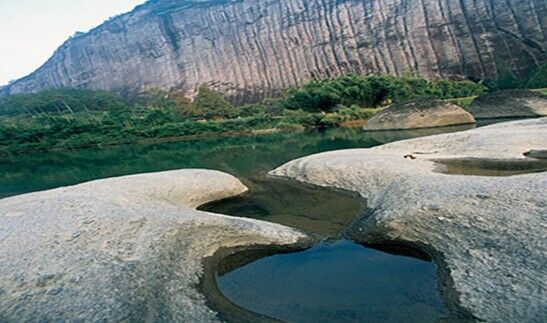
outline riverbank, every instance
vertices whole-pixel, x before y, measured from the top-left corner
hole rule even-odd
[[[245,136],[258,136],[277,132],[300,131],[307,129],[324,129],[340,127],[359,127],[368,121],[363,116],[369,117],[373,116],[380,110],[366,109],[354,109],[352,115],[337,113],[298,113],[276,118],[266,115],[225,120],[173,122],[150,127],[146,124],[133,123],[129,126],[117,126],[110,124],[106,124],[99,120],[91,120],[86,124],[79,124],[76,120],[80,116],[66,115],[51,117],[39,117],[27,119],[3,121],[3,132],[0,136],[0,156],[17,155],[50,151],[62,151],[100,147],[107,147],[131,144],[153,144],[170,142]]]
[[[185,313],[185,320],[203,319],[203,309],[215,320],[214,310],[222,307],[205,301],[204,296],[211,297],[197,279],[213,272],[203,257],[214,255],[217,246],[233,253],[260,245],[283,245],[277,251],[307,246],[298,241],[298,231],[264,221],[279,223],[310,232],[344,232],[359,242],[368,242],[359,235],[372,231],[371,225],[361,232],[363,221],[331,216],[351,206],[347,199],[333,198],[329,191],[304,198],[308,189],[294,190],[255,181],[256,177],[290,160],[323,151],[377,146],[383,142],[433,134],[447,129],[437,128],[418,131],[367,132],[340,128],[323,132],[277,133],[255,138],[234,138],[197,143],[183,142],[144,146],[138,145],[92,150],[57,153],[14,157],[7,165],[0,160],[0,190],[7,190],[8,195],[76,184],[92,179],[171,169],[190,168],[222,169],[240,179],[216,172],[188,170],[117,178],[0,200],[6,208],[5,229],[11,232],[34,232],[34,226],[39,226],[41,235],[9,234],[4,242],[9,255],[15,255],[4,271],[24,273],[20,280],[24,286],[8,283],[1,301],[44,313],[41,317],[65,317],[74,308],[95,308],[95,317],[138,317],[145,302],[159,319],[176,318]],[[460,304],[450,292],[453,288],[461,289],[461,274],[466,269],[454,265],[450,257],[443,258],[435,250],[452,257],[459,245],[445,242],[459,241],[473,251],[470,255],[471,278],[491,277],[483,272],[501,273],[502,282],[511,279],[509,274],[517,272],[524,277],[525,290],[519,289],[514,302],[498,311],[503,318],[525,316],[521,311],[525,300],[532,316],[538,305],[529,299],[542,300],[534,295],[522,297],[532,283],[539,287],[541,282],[529,281],[529,270],[511,267],[512,261],[498,255],[514,257],[514,263],[535,265],[534,240],[540,227],[533,221],[541,198],[523,199],[522,194],[533,193],[537,176],[533,174],[496,178],[475,177],[443,174],[429,164],[430,159],[446,158],[455,144],[458,155],[497,157],[501,149],[479,149],[462,139],[484,132],[487,147],[496,147],[500,133],[512,133],[513,140],[505,144],[518,144],[526,134],[525,145],[536,146],[544,142],[543,135],[500,125],[501,131],[481,130],[401,142],[377,148],[354,150],[347,154],[349,164],[355,171],[338,172],[345,167],[345,151],[326,153],[330,158],[306,157],[300,161],[323,160],[327,169],[304,167],[309,173],[308,179],[347,177],[348,189],[375,193],[368,196],[368,204],[378,212],[362,217],[393,229],[418,228],[405,235],[394,234],[403,240],[413,234],[424,234],[421,224],[449,236],[446,240],[435,235],[422,235],[433,247],[427,248],[421,243],[415,244],[436,259],[441,266],[441,289],[451,313],[466,318],[488,318],[503,292],[504,284],[475,283],[468,302]],[[241,194],[247,186],[251,191],[237,203],[228,205],[226,209],[243,211],[245,216],[259,218],[263,221],[221,216],[188,209],[212,200]],[[520,238],[511,250],[506,250],[504,241],[481,234],[485,224],[492,224],[494,235],[503,224],[516,229],[506,239]],[[34,251],[30,256],[18,257],[12,238],[22,241]],[[513,150],[502,149],[501,157],[511,160],[529,147],[517,145]],[[364,252],[352,243],[350,259],[362,265]],[[480,295],[496,295],[481,309],[473,306]],[[101,275],[86,270],[87,256],[105,261],[93,262]],[[73,275],[95,284],[77,284],[81,292],[74,297]],[[424,264],[431,269],[425,277],[434,290],[433,265]],[[489,268],[488,256],[500,261],[502,268]],[[11,288],[25,288],[29,297],[22,299]],[[332,249],[332,259],[339,259],[347,249]],[[358,162],[349,158],[368,151],[372,154]],[[328,286],[328,281],[313,279],[309,286]],[[308,277],[322,273],[316,268],[302,270]],[[484,285],[501,286],[500,290],[483,292]],[[392,272],[393,264],[387,264],[376,273]],[[419,276],[413,275],[402,282],[406,287]],[[76,223],[72,221],[80,211],[86,219]],[[326,231],[322,222],[333,221],[335,226]],[[113,300],[105,311],[100,300]],[[413,152],[417,159],[404,159],[402,155]],[[455,285],[445,285],[449,277],[456,277]],[[421,321],[423,309],[418,309],[415,321]],[[307,253],[288,255],[303,260]],[[351,284],[335,284],[335,288],[346,286],[355,292]],[[454,237],[455,228],[464,230],[464,234]],[[395,303],[387,301],[388,308],[397,311]],[[108,277],[114,277],[117,288],[113,289]],[[329,282],[339,277],[328,271]],[[352,277],[342,270],[338,272],[345,279]],[[134,291],[128,304],[126,290]],[[174,275],[170,268],[185,267]],[[455,209],[445,197],[459,203]],[[373,186],[359,180],[372,178]],[[441,191],[442,195],[428,193],[433,184],[434,192]],[[483,219],[478,217],[486,212],[493,216]],[[104,297],[79,297],[96,293]],[[357,209],[344,215],[362,214]],[[525,124],[534,124],[542,120],[528,120]],[[335,269],[358,268],[336,265]],[[390,245],[388,240],[372,241]],[[395,177],[402,185],[392,185]],[[362,270],[353,273],[362,278]],[[528,211],[525,220],[519,215]],[[282,274],[281,279],[288,280],[289,276]],[[48,257],[53,253],[64,257]],[[524,262],[523,255],[532,256]],[[505,203],[505,193],[511,194]],[[43,268],[38,273],[31,268]],[[205,247],[203,237],[209,242]],[[402,290],[396,286],[396,294]]]
[[[200,87],[196,96],[192,100],[175,91],[148,89],[129,98],[123,98],[111,92],[71,89],[56,89],[33,94],[22,94],[0,97],[0,155],[23,154],[40,151],[54,151],[128,144],[132,143],[195,139],[207,137],[222,137],[232,135],[243,135],[274,131],[301,129],[323,129],[344,126],[361,126],[364,120],[371,118],[382,108],[395,103],[411,100],[437,99],[460,100],[461,104],[467,104],[469,98],[486,92],[484,84],[467,81],[430,81],[416,76],[398,77],[377,75],[371,76],[346,75],[338,78],[310,82],[299,88],[289,89],[278,97],[242,106],[234,106],[219,94],[204,86]]]

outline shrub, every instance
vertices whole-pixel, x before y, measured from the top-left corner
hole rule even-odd
[[[248,117],[263,113],[267,113],[265,112],[267,111],[265,106],[261,104],[249,104],[242,106],[239,111],[239,116],[244,117]]]
[[[547,64],[544,64],[533,73],[532,74],[529,78],[526,84],[527,89],[536,89],[547,88]]]
[[[180,117],[184,119],[193,119],[203,117],[204,113],[199,107],[191,102],[191,100],[178,91],[172,90],[168,92],[155,88],[150,88],[138,94],[136,103],[141,109],[152,108],[157,108],[173,112]]]
[[[238,115],[237,110],[234,106],[219,95],[219,94],[205,86],[200,86],[198,94],[195,99],[194,104],[201,112],[202,110],[204,114],[207,118],[222,117],[234,117]]]
[[[288,110],[301,110],[309,112],[334,112],[341,105],[349,106],[354,105],[365,107],[376,108],[388,102],[401,102],[429,97],[438,98],[453,98],[463,96],[476,96],[484,92],[487,88],[481,83],[476,83],[469,81],[458,82],[454,81],[447,81],[431,82],[419,77],[411,76],[402,77],[384,76],[365,76],[347,75],[333,79],[311,82],[298,89],[290,89],[280,103]]]
[[[78,89],[62,88],[43,91],[38,93],[8,95],[0,97],[0,115],[7,116],[50,114],[72,114],[82,112],[107,111],[120,111],[129,108],[129,104],[116,94],[111,92],[103,91],[95,91]]]
[[[497,73],[498,77],[495,86],[496,86],[495,90],[513,89],[521,87],[521,83],[509,68],[504,65],[505,64],[497,64]]]
[[[298,129],[302,128],[302,125],[298,123],[282,121],[283,122],[279,122],[276,126],[277,129],[286,130],[291,130]]]
[[[341,121],[361,120],[370,119],[380,111],[378,109],[362,108],[356,105],[351,105],[353,106],[347,107],[343,106],[339,108],[338,113],[341,117]]]
[[[375,75],[371,76],[346,75],[333,79],[311,82],[300,88],[289,90],[284,97],[265,100],[261,103],[235,107],[211,89],[201,85],[194,103],[179,92],[151,88],[136,95],[133,101],[124,101],[117,95],[109,92],[68,89],[51,90],[35,94],[25,94],[0,97],[0,149],[1,153],[22,152],[34,150],[63,149],[133,142],[149,138],[199,135],[230,131],[241,131],[276,127],[280,129],[335,127],[342,122],[370,118],[378,111],[378,107],[396,102],[427,97],[443,98],[458,101],[463,97],[471,97],[481,93],[486,89],[482,83],[445,81],[431,82],[415,76],[396,77]],[[205,118],[212,119],[205,122],[196,120]]]

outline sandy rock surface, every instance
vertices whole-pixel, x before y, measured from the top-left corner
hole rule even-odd
[[[8,198],[0,200],[0,321],[162,321],[199,322],[218,321],[217,314],[207,307],[204,296],[198,290],[203,258],[213,255],[218,249],[254,245],[290,245],[305,239],[304,234],[282,226],[249,219],[236,218],[197,211],[195,207],[210,201],[239,195],[248,189],[232,176],[221,172],[201,170],[181,170],[100,180],[74,186]]]

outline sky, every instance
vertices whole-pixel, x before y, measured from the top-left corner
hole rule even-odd
[[[77,31],[85,32],[99,25],[110,17],[129,11],[138,5],[145,2],[145,0],[0,0],[0,85],[7,84],[10,80],[14,80],[30,74],[45,62],[61,44]]]

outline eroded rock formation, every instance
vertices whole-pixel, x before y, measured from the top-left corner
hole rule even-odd
[[[225,248],[241,248],[260,245],[290,245],[307,238],[303,233],[275,224],[196,211],[195,207],[201,204],[243,193],[248,189],[233,176],[215,171],[189,169],[100,180],[74,186],[9,198],[0,200],[0,322],[29,321],[151,321],[212,322],[219,321],[217,314],[206,305],[205,296],[197,289],[203,272],[202,260]]]
[[[60,47],[49,61],[31,75],[15,82],[3,91],[13,93],[30,92],[52,87],[76,87],[122,91],[139,89],[149,86],[177,89],[191,96],[199,84],[207,84],[239,102],[252,100],[275,95],[279,90],[316,78],[325,78],[347,73],[385,73],[394,74],[415,73],[431,78],[497,78],[497,68],[501,66],[523,77],[547,61],[546,27],[547,5],[544,0],[418,0],[414,1],[404,0],[208,0],[200,1],[178,0],[152,0],[130,12],[112,19],[88,33],[75,36]]]
[[[547,171],[537,173],[538,162],[543,164],[543,170],[547,169],[547,162],[524,156],[523,152],[544,147],[547,142],[547,118],[499,124],[468,131],[401,141],[369,149],[358,149],[323,153],[293,161],[272,172],[273,175],[287,177],[312,184],[357,192],[366,199],[372,211],[364,215],[350,227],[348,234],[359,242],[378,244],[387,243],[405,243],[420,247],[435,257],[440,267],[440,279],[443,296],[454,313],[490,322],[540,322],[547,314],[547,270],[545,266],[547,247],[545,243],[545,224],[547,213]],[[503,169],[517,165],[516,174],[527,170],[532,173],[512,176],[472,176],[457,172],[449,174],[441,173],[440,161],[446,164],[454,163],[479,165],[486,174],[492,168]],[[411,154],[415,158],[403,158]]]

